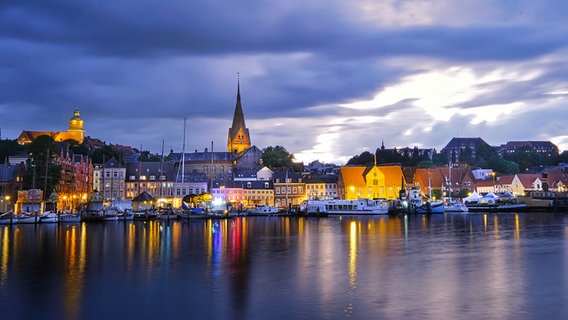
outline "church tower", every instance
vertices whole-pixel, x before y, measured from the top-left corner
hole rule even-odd
[[[232,126],[229,130],[228,135],[228,142],[227,144],[228,152],[240,153],[249,149],[251,145],[249,131],[245,124],[245,120],[243,112],[241,103],[240,90],[240,82],[238,78],[237,99],[234,114]]]
[[[84,138],[83,120],[81,118],[78,109],[74,109],[74,113],[69,122],[68,135],[73,139],[81,143],[83,142]]]

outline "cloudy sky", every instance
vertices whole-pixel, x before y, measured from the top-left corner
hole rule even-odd
[[[238,73],[245,116],[253,144],[260,148],[281,145],[305,163],[315,160],[340,164],[366,150],[373,151],[384,141],[385,147],[417,147],[442,149],[453,137],[480,137],[493,146],[516,140],[551,140],[562,150],[568,150],[568,0],[358,0],[249,0],[233,1],[143,0],[97,1],[39,0],[4,0],[0,5],[0,126],[3,139],[15,139],[23,130],[65,131],[74,109],[78,107],[85,122],[86,135],[114,144],[129,145],[156,153],[183,150],[184,116],[187,120],[186,150],[210,148],[212,140],[216,151],[226,151],[227,136],[235,107]]]

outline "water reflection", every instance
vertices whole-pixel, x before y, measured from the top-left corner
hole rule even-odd
[[[544,318],[558,318],[568,312],[568,307],[560,303],[568,291],[568,278],[563,268],[568,264],[568,218],[550,214],[488,214],[481,213],[422,216],[370,217],[330,217],[326,219],[274,217],[244,217],[220,220],[127,222],[96,224],[18,226],[0,228],[0,314],[7,317],[36,318],[39,313],[45,318],[93,319],[98,318],[146,318],[255,319],[338,318],[363,319],[459,319],[480,318],[503,319],[530,319],[542,313]]]
[[[8,277],[8,271],[9,249],[9,227],[5,225],[2,229],[2,233],[1,244],[2,248],[1,250],[2,254],[0,258],[0,287],[2,287],[6,284]]]

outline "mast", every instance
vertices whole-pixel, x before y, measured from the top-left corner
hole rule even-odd
[[[47,180],[48,174],[49,156],[49,149],[47,149],[46,160],[45,170],[44,185],[44,197],[43,195],[44,201],[44,206],[43,211],[45,211],[45,204],[47,201]]]
[[[450,160],[449,165],[449,188],[448,195],[449,193],[448,199],[449,197],[449,201],[451,204],[451,200],[452,194],[451,196],[452,190],[452,182],[451,173],[451,169],[452,165]]]
[[[210,188],[209,192],[212,193],[213,183],[213,141],[211,141],[211,181]]]
[[[162,146],[160,162],[160,173],[158,179],[158,193],[161,198],[162,196],[162,182],[161,178],[163,174],[164,155],[164,139],[162,139]]]
[[[184,181],[184,177],[185,169],[184,171],[185,161],[185,154],[186,136],[186,117],[184,117],[184,127],[182,153],[181,175],[181,180],[182,184]]]

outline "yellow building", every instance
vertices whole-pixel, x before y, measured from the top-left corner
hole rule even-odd
[[[18,143],[22,145],[25,144],[30,143],[40,136],[45,135],[49,136],[53,138],[55,142],[61,142],[67,140],[76,140],[79,144],[83,142],[85,136],[83,126],[83,121],[80,116],[79,110],[75,109],[72,117],[69,122],[69,129],[65,132],[34,131],[24,131],[19,135],[17,139]]]
[[[367,198],[371,199],[378,198],[385,198],[389,200],[395,200],[399,195],[401,184],[404,180],[402,169],[400,166],[342,166],[340,170],[340,174],[338,182],[338,194],[342,199],[351,200],[362,198]]]

